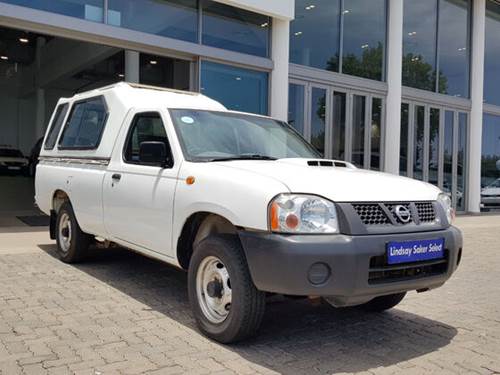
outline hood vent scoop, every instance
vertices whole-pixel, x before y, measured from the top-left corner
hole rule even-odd
[[[330,167],[349,168],[354,169],[355,167],[350,163],[344,161],[330,160],[310,160],[306,162],[309,166]]]

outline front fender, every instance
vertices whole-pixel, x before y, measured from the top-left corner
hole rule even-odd
[[[206,212],[216,214],[224,218],[237,227],[260,230],[268,230],[268,205],[272,198],[278,194],[289,191],[285,185],[275,179],[246,171],[235,169],[230,169],[217,165],[211,165],[204,163],[185,163],[186,167],[179,174],[180,178],[176,188],[173,219],[173,238],[172,248],[177,249],[177,242],[186,221],[190,216],[198,212]],[[185,181],[188,176],[193,176],[195,180],[194,184],[187,184]]]

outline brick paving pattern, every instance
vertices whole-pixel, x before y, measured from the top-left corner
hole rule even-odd
[[[450,282],[440,289],[418,295],[412,292],[397,308],[385,313],[371,314],[351,309],[334,309],[322,303],[276,298],[268,306],[260,335],[252,340],[233,346],[223,346],[206,339],[197,331],[188,305],[185,274],[161,263],[124,250],[108,250],[95,253],[87,262],[77,265],[66,265],[54,258],[54,246],[49,240],[35,241],[31,247],[24,245],[17,247],[11,244],[22,243],[25,233],[0,233],[0,374],[7,374],[208,374],[249,374],[262,373],[309,374],[354,373],[391,374],[453,374],[457,373],[486,374],[500,373],[500,229],[500,216],[460,218],[458,224],[465,233],[465,251],[461,266]]]

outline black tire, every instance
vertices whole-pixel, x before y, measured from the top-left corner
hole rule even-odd
[[[362,310],[370,312],[381,312],[392,308],[399,304],[402,301],[406,294],[406,292],[402,292],[404,293],[400,293],[382,296],[377,297],[366,303],[358,306]]]
[[[246,339],[256,334],[261,323],[265,309],[265,293],[257,290],[251,278],[245,256],[239,240],[232,236],[210,236],[199,243],[196,247],[189,266],[188,275],[188,289],[190,304],[199,329],[208,337],[224,344],[232,343]],[[197,290],[197,276],[200,265],[213,257],[217,258],[223,265],[229,275],[231,293],[232,297],[228,314],[222,322],[215,323],[208,318],[201,305],[204,302],[199,300]],[[204,292],[202,298],[206,298]]]
[[[82,260],[86,254],[92,239],[92,237],[82,231],[77,221],[72,207],[69,202],[65,202],[61,206],[58,212],[56,222],[56,231],[57,253],[59,259],[66,263],[75,263]],[[65,223],[67,219],[70,224],[69,228]]]

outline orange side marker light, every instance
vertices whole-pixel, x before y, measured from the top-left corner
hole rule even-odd
[[[193,185],[195,182],[195,177],[193,176],[188,176],[186,179],[186,184],[189,185]]]

